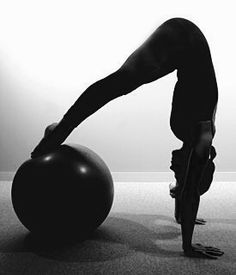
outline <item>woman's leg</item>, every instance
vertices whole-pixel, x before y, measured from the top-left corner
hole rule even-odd
[[[118,70],[88,87],[77,100],[64,116],[64,120],[73,127],[77,127],[80,123],[110,101],[116,98],[127,94],[144,84],[146,84],[158,79],[174,71],[178,66],[179,59],[185,51],[187,47],[186,37],[179,25],[175,20],[168,20],[155,30],[153,34],[139,47],[132,53]]]
[[[72,131],[88,117],[93,114],[107,103],[116,98],[127,94],[144,84],[154,81],[169,73],[174,71],[177,67],[177,58],[186,47],[185,44],[185,39],[176,39],[176,37],[182,37],[181,31],[175,22],[167,21],[160,26],[140,47],[131,54],[119,69],[106,77],[90,85],[78,98],[65,114],[62,119],[50,133],[40,141],[31,154],[32,157],[36,157],[44,153],[53,149],[65,141]]]

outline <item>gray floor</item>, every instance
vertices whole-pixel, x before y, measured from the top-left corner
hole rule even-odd
[[[198,216],[207,220],[207,224],[203,226],[197,226],[195,230],[194,241],[218,247],[222,249],[225,253],[219,260],[191,259],[184,257],[181,248],[181,235],[180,226],[174,222],[173,217],[174,200],[169,197],[168,183],[115,183],[115,194],[114,203],[109,216],[102,226],[97,230],[92,238],[82,243],[73,245],[62,250],[47,250],[27,247],[25,243],[28,233],[18,220],[12,208],[10,197],[11,182],[0,182],[0,209],[1,213],[0,220],[0,275],[21,274],[106,274],[236,274],[236,183],[221,182],[213,183],[209,192],[202,197]]]

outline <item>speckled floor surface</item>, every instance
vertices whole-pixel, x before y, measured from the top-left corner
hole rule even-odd
[[[180,226],[174,222],[173,215],[174,200],[169,197],[168,183],[115,183],[115,196],[113,206],[108,218],[89,240],[61,249],[46,249],[28,246],[26,241],[29,236],[28,232],[18,220],[13,210],[10,198],[11,182],[0,182],[0,275],[23,274],[27,275],[62,274],[140,274],[228,274],[236,274],[236,183],[220,182],[213,183],[209,192],[202,197],[198,216],[207,220],[207,225],[195,227],[194,241],[218,247],[226,253],[217,260],[193,259],[184,257],[181,248],[181,235]]]

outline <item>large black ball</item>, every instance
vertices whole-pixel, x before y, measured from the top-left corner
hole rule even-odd
[[[68,239],[77,237],[79,238],[95,230],[106,218],[109,213],[113,202],[114,190],[112,178],[110,171],[102,159],[95,153],[91,150],[81,145],[61,145],[55,150],[38,158],[30,159],[23,163],[17,171],[14,178],[12,186],[12,203],[17,216],[24,226],[35,235],[56,238]]]

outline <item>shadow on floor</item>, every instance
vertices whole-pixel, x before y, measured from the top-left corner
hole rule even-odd
[[[85,240],[79,242],[62,245],[60,241],[56,244],[49,244],[48,242],[36,241],[31,234],[26,231],[18,230],[14,235],[14,230],[9,234],[5,234],[4,241],[0,239],[0,252],[26,252],[33,253],[41,257],[66,262],[99,262],[111,260],[118,258],[122,258],[138,252],[148,254],[152,254],[158,257],[178,257],[181,253],[181,243],[178,241],[178,248],[174,244],[174,249],[169,249],[171,245],[164,249],[158,242],[164,243],[173,240],[175,244],[181,233],[179,225],[175,224],[172,218],[166,216],[156,215],[142,215],[115,213],[108,217],[104,223],[91,235]]]

